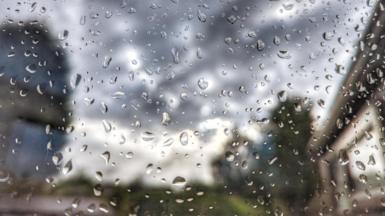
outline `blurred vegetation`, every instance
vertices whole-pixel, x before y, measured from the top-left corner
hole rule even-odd
[[[266,161],[263,168],[268,172],[271,177],[268,184],[275,203],[279,203],[278,206],[283,206],[290,211],[292,215],[306,215],[306,206],[315,192],[318,180],[318,176],[316,164],[312,162],[307,151],[307,144],[311,136],[311,127],[312,119],[310,113],[310,105],[306,103],[301,99],[289,99],[282,103],[273,110],[271,120],[271,124],[270,141],[274,146],[275,151],[274,156]]]
[[[134,183],[129,186],[125,185],[103,185],[103,195],[99,197],[106,203],[108,203],[113,210],[115,215],[126,215],[130,214],[143,216],[174,215],[222,215],[227,216],[242,215],[259,216],[266,215],[267,209],[256,199],[251,199],[231,194],[225,192],[221,186],[214,186],[196,185],[188,186],[182,191],[174,191],[167,188],[145,187],[141,186],[140,183]],[[50,189],[49,194],[54,194],[57,196],[77,196],[90,197],[94,196],[92,192],[95,184],[84,177],[80,176],[61,183]]]
[[[264,201],[264,206],[276,215],[306,215],[306,209],[308,204],[316,189],[318,178],[317,167],[311,160],[307,151],[307,144],[311,136],[311,127],[312,119],[310,113],[311,106],[299,98],[285,100],[272,110],[270,120],[263,128],[265,137],[262,143],[254,143],[246,137],[237,129],[233,130],[232,139],[227,143],[224,156],[213,164],[217,171],[216,175],[220,178],[226,189],[237,195],[250,198],[257,196]]]
[[[140,216],[165,215],[204,215],[243,216],[250,215],[254,216],[263,215],[306,215],[306,206],[316,189],[317,177],[315,164],[311,162],[306,150],[306,146],[311,135],[311,122],[310,107],[300,99],[291,99],[281,103],[272,111],[270,122],[262,128],[265,133],[264,139],[259,142],[249,140],[239,129],[234,129],[230,134],[232,138],[226,143],[224,154],[213,163],[214,176],[217,180],[215,185],[188,185],[179,191],[172,190],[168,188],[155,188],[142,186],[139,181],[129,185],[111,183],[107,184],[93,182],[85,176],[79,176],[70,180],[47,184],[30,181],[13,182],[7,189],[9,194],[22,194],[38,192],[57,197],[69,196],[74,197],[95,197],[99,198],[113,209],[115,215],[136,215]],[[95,196],[95,185],[102,194],[99,196]]]

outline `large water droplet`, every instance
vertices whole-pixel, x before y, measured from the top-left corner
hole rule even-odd
[[[206,81],[205,78],[204,79],[203,77],[199,79],[198,82],[198,87],[203,90],[207,89],[209,84],[208,83],[207,79]]]
[[[178,176],[174,178],[172,182],[173,185],[181,187],[185,186],[186,182],[186,179],[180,176]]]
[[[357,168],[363,171],[365,171],[366,168],[363,162],[359,161],[356,161],[356,164]]]
[[[70,80],[70,84],[73,89],[77,87],[79,84],[81,80],[81,75],[77,73],[72,75]]]
[[[37,68],[36,64],[30,64],[25,67],[26,71],[32,74],[36,73]]]
[[[102,120],[102,122],[105,132],[107,133],[111,132],[112,128],[112,127],[111,123],[105,120]]]
[[[69,160],[64,166],[62,170],[62,173],[65,175],[69,173],[72,169],[73,168],[72,164],[72,160]]]
[[[171,118],[169,114],[170,113],[164,112],[162,114],[162,123],[163,125],[167,125],[171,122]]]
[[[110,157],[110,152],[108,151],[106,151],[102,153],[101,156],[105,161],[107,165],[109,163],[110,159],[111,155]]]
[[[154,140],[155,137],[153,133],[148,131],[146,131],[142,133],[142,140],[148,142]]]
[[[180,135],[180,143],[183,145],[187,145],[188,143],[188,133],[186,132],[182,132]]]
[[[225,157],[228,162],[233,162],[235,158],[235,156],[232,152],[228,151],[225,153]]]
[[[107,68],[110,64],[112,60],[112,57],[108,56],[105,56],[104,59],[103,64],[103,68]]]

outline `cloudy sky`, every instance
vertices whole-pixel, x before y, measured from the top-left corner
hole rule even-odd
[[[67,148],[63,149],[64,163],[71,160],[74,169],[64,177],[84,173],[93,177],[96,171],[102,171],[106,180],[121,179],[125,181],[140,179],[149,183],[170,184],[175,176],[182,176],[191,181],[212,182],[210,162],[221,154],[225,142],[229,139],[228,130],[237,127],[258,143],[262,136],[255,125],[257,120],[268,117],[269,111],[279,101],[278,92],[285,97],[301,96],[314,102],[314,116],[324,120],[329,107],[356,51],[355,45],[364,29],[376,1],[353,0],[349,1],[294,0],[214,0],[210,1],[170,0],[77,0],[73,1],[57,0],[22,1],[0,0],[2,17],[16,21],[36,19],[47,24],[52,34],[65,49],[71,70],[69,76],[74,92],[71,103],[74,111],[74,131],[69,135]],[[81,80],[78,85],[73,84],[77,78]]]

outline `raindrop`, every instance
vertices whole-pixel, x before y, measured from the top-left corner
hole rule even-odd
[[[105,56],[104,59],[103,64],[103,68],[107,68],[110,64],[112,60],[112,57],[108,56]]]
[[[8,181],[10,179],[10,175],[9,172],[5,171],[7,170],[0,169],[0,183],[4,183]]]
[[[363,171],[365,171],[366,168],[363,162],[359,161],[356,161],[356,164],[357,168]]]
[[[150,165],[149,163],[146,167],[146,174],[151,174],[153,170],[154,166],[154,165],[150,163]]]
[[[278,36],[274,36],[273,43],[278,46],[279,44],[280,46],[281,41],[279,37]]]
[[[100,109],[103,114],[107,113],[108,111],[108,106],[103,102],[101,102],[101,106]]]
[[[327,41],[331,40],[334,36],[335,35],[331,32],[324,32],[322,36],[323,36],[323,39]]]
[[[294,8],[294,4],[288,3],[289,4],[284,4],[282,5],[285,10],[288,11],[292,10]]]
[[[95,178],[99,181],[102,181],[103,177],[103,173],[101,171],[97,171],[95,174]]]
[[[173,185],[182,187],[185,186],[186,182],[186,179],[180,176],[178,176],[174,178],[172,182]]]
[[[322,108],[324,108],[325,104],[324,100],[323,99],[319,99],[317,102],[318,105]]]
[[[367,183],[368,179],[366,175],[362,174],[359,175],[359,179],[362,183],[366,184],[364,183]]]
[[[103,127],[106,133],[107,133],[111,132],[112,128],[112,127],[111,123],[105,120],[102,120]]]
[[[154,140],[154,134],[152,132],[146,131],[141,134],[142,138],[142,140],[147,142],[150,141]]]
[[[78,86],[80,82],[82,77],[81,76],[80,74],[76,73],[75,75],[74,73],[71,77],[70,82],[71,87],[74,89]]]
[[[163,146],[171,146],[173,144],[174,140],[173,138],[169,138],[163,142]]]
[[[123,97],[124,95],[125,97],[125,93],[121,91],[117,91],[113,93],[112,98],[115,99],[119,99]]]
[[[200,22],[206,22],[207,19],[207,15],[200,10],[198,10],[197,15]]]
[[[265,43],[261,40],[257,40],[256,45],[258,51],[263,51],[265,47]]]
[[[188,143],[188,133],[186,132],[182,132],[180,135],[179,140],[180,138],[180,143],[183,145],[187,145]]]
[[[97,196],[101,196],[103,192],[103,188],[102,188],[101,184],[96,184],[93,189],[94,195]]]
[[[125,155],[126,158],[128,159],[132,159],[134,157],[134,153],[132,152],[127,152]]]
[[[25,67],[26,71],[32,74],[36,73],[37,68],[36,64],[30,64]]]
[[[99,206],[99,210],[104,213],[108,213],[109,212],[108,208],[106,204],[101,203]]]
[[[277,95],[280,102],[285,102],[287,99],[287,95],[286,91],[279,91]]]
[[[59,153],[55,153],[52,157],[53,164],[56,166],[58,166],[61,162],[63,158],[62,154],[58,152]]]
[[[228,151],[225,153],[225,157],[228,162],[233,162],[235,158],[235,156],[232,152]]]
[[[375,159],[373,154],[372,153],[369,157],[368,165],[375,165],[376,163]]]
[[[7,56],[8,57],[10,58],[15,56],[16,55],[15,52],[11,51],[13,52],[9,52]]]
[[[179,54],[179,50],[176,48],[172,48],[171,51],[172,56],[173,60],[173,61],[175,64],[179,64],[180,63]]]
[[[69,160],[64,166],[62,170],[62,172],[65,176],[66,175],[71,171],[73,167],[72,164],[72,160]]]
[[[81,200],[79,198],[75,198],[72,203],[72,207],[76,209],[77,208],[79,207]]]
[[[373,7],[376,3],[378,1],[374,0],[367,0],[367,6],[369,7]]]
[[[249,32],[248,33],[248,37],[253,38],[255,38],[257,35],[255,31],[251,31]]]
[[[68,38],[69,32],[68,30],[64,30],[61,34],[60,32],[58,36],[59,40],[66,40]]]
[[[101,156],[105,161],[106,164],[108,164],[110,160],[110,158],[111,156],[109,151],[106,151],[102,153]]]
[[[96,205],[92,203],[93,204],[91,204],[87,207],[87,211],[91,213],[94,213],[96,209]]]
[[[209,86],[207,79],[206,81],[203,77],[198,80],[198,85],[201,90],[204,90],[208,88],[208,84]]]
[[[284,59],[290,59],[291,57],[290,53],[286,50],[279,50],[277,54],[278,57]]]
[[[163,112],[162,115],[162,125],[167,125],[171,122],[171,118],[169,113],[165,112]]]
[[[202,52],[201,48],[197,48],[196,55],[198,59],[202,59],[203,58],[202,53]]]
[[[109,10],[105,11],[105,18],[109,19],[110,18],[113,16],[113,12]]]
[[[237,20],[236,16],[232,15],[228,16],[226,19],[230,24],[234,24]]]
[[[86,21],[86,16],[81,16],[80,21],[80,25],[85,25]]]

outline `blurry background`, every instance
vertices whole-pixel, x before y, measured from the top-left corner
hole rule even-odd
[[[141,215],[311,215],[309,202],[321,188],[322,182],[316,161],[309,153],[307,147],[313,132],[324,127],[333,108],[334,101],[358,51],[364,46],[360,43],[377,3],[376,1],[260,0],[220,0],[210,1],[156,0],[137,1],[133,0],[25,1],[0,0],[1,25],[0,30],[0,69],[2,96],[0,119],[2,165],[0,174],[0,211],[15,215],[34,212],[50,215],[74,214]],[[373,170],[383,173],[383,164],[377,163]],[[360,168],[352,168],[353,175],[360,176]],[[382,153],[378,149],[376,159],[381,162]]]

